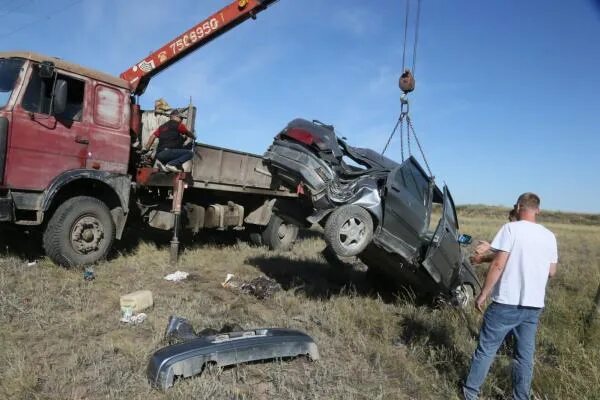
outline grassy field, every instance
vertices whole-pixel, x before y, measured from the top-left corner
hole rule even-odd
[[[81,270],[63,270],[42,257],[33,267],[26,264],[37,255],[35,240],[2,233],[0,276],[0,399],[456,399],[459,381],[466,372],[482,316],[471,309],[464,313],[446,305],[415,304],[407,291],[396,294],[370,286],[364,272],[329,266],[319,253],[325,245],[317,232],[307,232],[290,253],[271,252],[236,242],[187,244],[178,268],[168,266],[167,238],[163,243],[149,240],[125,246],[117,257],[96,267],[96,280],[84,282]],[[546,307],[539,330],[534,385],[535,399],[600,399],[600,328],[585,323],[600,279],[600,225],[596,216],[579,217],[553,212],[546,225],[557,234],[560,248],[559,274],[550,282]],[[165,394],[152,389],[146,381],[145,370],[150,354],[164,345],[162,336],[169,316],[174,314],[188,318],[197,330],[210,327],[218,329],[225,323],[236,323],[245,328],[268,327],[288,327],[301,329],[313,336],[319,347],[322,359],[314,363],[303,359],[243,365],[179,382]],[[487,206],[461,209],[461,231],[489,240],[505,218],[506,210]],[[225,289],[219,284],[229,272],[247,280],[265,273],[278,281],[285,289],[266,301]],[[119,296],[138,289],[153,290],[155,305],[142,325],[130,326],[119,323]],[[502,348],[484,388],[485,398],[504,399],[510,392],[510,347]],[[177,269],[193,273],[189,280],[174,284],[161,278]]]

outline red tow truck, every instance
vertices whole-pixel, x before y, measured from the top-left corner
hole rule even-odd
[[[193,51],[264,10],[276,0],[236,0],[171,41],[117,77],[59,59],[28,52],[0,52],[0,227],[10,225],[42,230],[44,251],[53,261],[64,266],[79,266],[94,263],[106,257],[116,239],[120,239],[127,224],[135,220],[160,228],[174,230],[172,248],[176,254],[178,225],[196,232],[204,228],[248,230],[255,240],[276,248],[289,247],[295,239],[299,227],[285,222],[274,213],[277,207],[294,207],[295,194],[279,185],[260,156],[204,145],[197,145],[191,171],[177,174],[168,174],[143,163],[137,146],[141,141],[143,112],[137,102],[151,78]],[[188,111],[187,125],[193,130],[194,110],[192,106]]]

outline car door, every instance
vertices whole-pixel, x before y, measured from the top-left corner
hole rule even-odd
[[[55,177],[68,170],[80,168],[85,168],[89,145],[88,124],[86,119],[85,88],[87,82],[85,78],[75,77],[68,73],[57,71],[54,77],[45,79],[40,76],[39,65],[34,63],[29,70],[27,86],[21,92],[14,108],[10,132],[10,139],[6,167],[6,186],[34,190],[44,190]],[[51,109],[53,86],[57,79],[67,80],[67,107],[61,115],[54,115]]]
[[[391,172],[386,183],[386,191],[384,199],[384,214],[382,226],[377,239],[386,247],[390,248],[407,260],[411,262],[416,259],[422,246],[423,234],[429,224],[432,182],[415,159],[411,157]]]
[[[428,272],[436,283],[445,290],[450,290],[456,276],[459,272],[462,258],[460,247],[457,236],[458,232],[458,225],[454,203],[448,188],[444,185],[442,215],[435,232],[428,247],[425,258],[422,263],[423,266]]]

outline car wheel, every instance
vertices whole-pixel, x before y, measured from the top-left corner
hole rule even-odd
[[[350,270],[363,271],[363,272],[367,270],[367,266],[356,256],[348,257],[339,256],[332,250],[330,246],[327,246],[321,253],[326,262],[333,267],[338,268],[345,270]]]
[[[79,196],[67,200],[57,208],[48,223],[43,235],[43,246],[48,257],[57,264],[67,267],[83,266],[93,264],[105,258],[111,248],[115,235],[115,227],[108,207],[101,201],[95,198],[86,196]]]
[[[267,226],[261,235],[262,239],[262,244],[267,245],[272,250],[280,250],[287,251],[291,249],[297,237],[299,229],[297,225],[287,223],[277,216],[273,214]]]
[[[345,205],[334,211],[329,217],[325,226],[325,239],[327,243],[338,256],[347,257],[355,256],[362,252],[371,241],[373,236],[373,222],[371,217],[367,210],[359,206],[353,205]]]
[[[454,306],[460,308],[465,309],[473,305],[474,301],[474,293],[473,289],[470,285],[466,284],[461,284],[455,288],[452,292],[452,296],[451,301]]]

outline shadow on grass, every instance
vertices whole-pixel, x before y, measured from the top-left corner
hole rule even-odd
[[[34,230],[13,229],[12,227],[2,227],[2,231],[0,234],[0,250],[2,255],[19,258],[25,262],[31,262],[44,257],[44,251],[42,245],[42,237],[41,232]]]
[[[150,243],[162,250],[169,248],[173,235],[172,231],[164,231],[141,225],[136,225],[126,229],[123,236],[122,240],[116,241],[114,247],[115,253],[124,254],[131,254],[135,252],[141,243]],[[202,245],[231,246],[247,239],[243,233],[232,231],[226,231],[206,230],[194,235],[190,232],[185,231],[181,232],[178,238],[180,242],[180,249],[182,250],[196,247]]]
[[[323,237],[323,233],[313,229],[300,229],[298,233],[298,240],[311,239],[322,239]]]
[[[284,290],[292,290],[312,299],[327,299],[333,296],[343,294],[355,294],[375,298],[379,297],[384,301],[390,303],[398,299],[398,289],[376,287],[370,283],[366,272],[353,269],[334,266],[319,261],[301,260],[294,260],[283,256],[269,257],[261,256],[247,259],[247,263],[254,266],[267,276],[277,281]]]
[[[10,227],[2,227],[0,234],[0,255],[19,258],[25,262],[29,262],[43,258],[45,254],[42,239],[42,232],[35,229],[30,230],[16,229]],[[163,231],[142,226],[133,225],[127,228],[121,240],[115,240],[113,247],[109,255],[109,260],[120,256],[133,254],[142,243],[150,243],[162,250],[168,250],[173,234],[169,231]],[[201,231],[198,235],[193,235],[185,231],[179,237],[181,251],[201,245],[231,246],[248,239],[239,233],[231,231]]]

